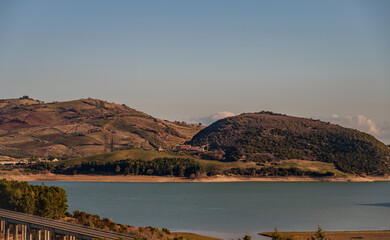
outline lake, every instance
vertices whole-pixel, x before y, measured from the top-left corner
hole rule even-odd
[[[118,223],[140,226],[166,227],[174,231],[186,231],[228,239],[242,237],[245,233],[254,236],[257,232],[272,231],[276,227],[281,231],[301,231],[316,230],[318,224],[325,230],[367,230],[390,229],[390,182],[360,183],[298,182],[248,182],[226,183],[118,183],[84,182],[44,182],[49,186],[54,185],[62,187],[67,191],[69,211],[79,210],[109,218]],[[41,182],[30,182],[34,184],[41,184]],[[253,239],[263,239],[257,236]]]

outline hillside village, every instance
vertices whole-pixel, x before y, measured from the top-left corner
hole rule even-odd
[[[177,145],[173,150],[177,151],[181,151],[196,152],[205,152],[207,150],[207,146],[206,145],[200,146],[184,145]]]

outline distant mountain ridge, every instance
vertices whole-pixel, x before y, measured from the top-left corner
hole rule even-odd
[[[370,174],[388,174],[390,167],[390,151],[387,146],[370,135],[359,131],[316,120],[289,116],[268,112],[248,113],[219,120],[197,133],[188,144],[199,145],[208,145],[210,152],[208,156],[225,161],[236,161],[243,160],[263,163],[287,159],[296,159],[329,162],[334,164],[337,169],[347,173]]]
[[[45,103],[26,97],[18,99],[6,99],[0,100],[0,155],[16,157],[28,157],[35,156],[65,158],[90,155],[124,149],[134,148],[153,149],[170,147],[187,141],[203,127],[189,124],[168,121],[155,118],[149,115],[126,106],[91,98],[62,102]]]

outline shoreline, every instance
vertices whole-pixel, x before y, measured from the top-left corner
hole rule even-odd
[[[338,240],[357,239],[383,240],[387,240],[390,239],[390,230],[355,230],[349,231],[324,231],[326,239]],[[310,239],[310,237],[314,235],[315,232],[299,231],[285,232],[281,231],[280,233],[283,237],[294,236],[299,240]],[[257,235],[268,237],[272,236],[273,232],[262,232]]]
[[[163,176],[133,175],[62,175],[50,173],[44,174],[7,174],[1,173],[0,178],[4,178],[8,180],[27,181],[69,181],[92,182],[167,182],[379,182],[390,181],[390,177],[380,176],[373,176],[363,177],[359,176],[327,177],[316,178],[310,177],[286,176],[288,177],[256,177],[234,176],[202,176],[197,178],[191,179],[183,177]]]

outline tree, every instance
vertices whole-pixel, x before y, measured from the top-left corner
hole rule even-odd
[[[120,173],[121,169],[119,165],[117,165],[115,171],[116,173]]]
[[[250,240],[253,238],[249,235],[245,235],[243,238],[243,240]]]
[[[274,231],[271,236],[272,240],[284,240],[284,238],[280,232],[279,232],[277,228],[275,228]]]
[[[327,239],[325,236],[325,233],[323,232],[321,227],[318,224],[318,229],[311,238],[312,239],[307,239],[310,240],[329,240],[331,239]]]
[[[65,190],[59,187],[51,187],[34,185],[30,185],[26,182],[8,181],[4,179],[0,181],[0,208],[46,217],[57,219],[63,217],[67,209],[67,199]]]

